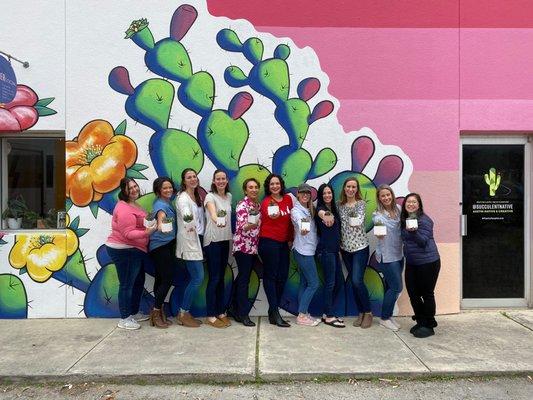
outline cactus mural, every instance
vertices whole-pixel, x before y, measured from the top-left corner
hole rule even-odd
[[[406,194],[411,165],[408,157],[397,147],[383,145],[368,127],[356,132],[345,132],[335,116],[340,103],[327,92],[327,76],[320,68],[316,54],[309,49],[300,49],[288,39],[282,40],[267,34],[260,34],[247,21],[232,21],[228,29],[228,19],[211,17],[203,0],[195,0],[177,7],[170,17],[168,36],[157,41],[152,32],[160,31],[168,22],[155,18],[158,26],[152,26],[149,18],[135,19],[126,30],[125,39],[118,39],[120,32],[116,27],[116,38],[100,37],[103,47],[112,43],[121,46],[121,51],[109,54],[106,63],[95,61],[95,70],[108,86],[97,94],[111,99],[116,108],[108,110],[89,108],[92,112],[111,112],[115,121],[123,121],[115,127],[106,120],[89,115],[76,127],[82,126],[77,135],[68,137],[66,148],[67,180],[67,208],[72,218],[65,237],[74,235],[76,246],[65,245],[56,263],[41,271],[28,261],[26,242],[33,242],[20,236],[0,239],[0,258],[11,252],[10,273],[0,276],[0,289],[7,286],[9,295],[0,295],[0,318],[25,317],[32,312],[26,295],[37,282],[52,291],[57,289],[53,282],[68,286],[67,309],[70,316],[118,317],[118,282],[115,267],[103,247],[110,224],[110,216],[116,203],[119,181],[124,175],[138,179],[144,193],[138,202],[149,211],[154,198],[149,180],[157,176],[169,176],[179,185],[182,169],[193,167],[206,182],[215,168],[224,170],[228,176],[235,204],[242,196],[242,182],[252,176],[262,183],[271,171],[283,176],[289,190],[306,181],[315,186],[329,180],[339,194],[343,179],[354,174],[358,178],[367,207],[366,228],[372,229],[370,215],[374,208],[376,187],[382,183],[394,184],[398,195]],[[189,275],[177,260],[174,285],[166,307],[169,314],[176,314]],[[383,295],[384,285],[371,257],[365,277],[376,312]],[[257,314],[264,314],[267,305],[258,298],[263,267],[258,262],[252,275],[249,291],[250,308]],[[293,262],[283,301],[285,310],[295,313],[299,278],[297,266]],[[356,313],[348,278],[336,305],[339,315]],[[154,268],[148,259],[145,265],[146,282],[140,308],[147,313],[153,304],[151,289]],[[205,288],[208,278],[207,269],[204,283],[193,303],[192,313],[198,316],[205,316]],[[236,265],[231,258],[225,274],[226,300],[229,305]],[[311,305],[311,312],[320,315],[323,306],[321,286]],[[39,237],[39,248],[30,250],[31,255],[54,244]],[[16,277],[12,270],[28,272]],[[86,98],[85,102],[97,104],[94,98]],[[305,56],[307,62],[296,62]]]
[[[496,192],[500,185],[501,180],[501,176],[500,173],[496,173],[496,169],[494,168],[489,168],[489,173],[484,175],[485,182],[489,187],[489,195],[493,198],[496,194]]]

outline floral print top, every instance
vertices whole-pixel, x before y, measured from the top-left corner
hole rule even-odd
[[[248,222],[248,217],[251,209],[255,209],[259,211],[260,204],[254,202],[246,196],[237,204],[236,211],[236,222],[235,233],[233,237],[233,253],[238,251],[247,254],[258,254],[258,248],[259,234],[261,222],[260,215],[258,224],[255,228],[245,231],[244,228]]]
[[[365,216],[366,202],[363,200],[358,200],[353,206],[338,203],[337,205],[339,212],[341,223],[341,249],[348,252],[353,252],[361,250],[369,246],[369,242],[367,234],[366,234],[364,222],[359,226],[351,227],[349,224],[349,213],[355,209],[356,217],[364,221]]]

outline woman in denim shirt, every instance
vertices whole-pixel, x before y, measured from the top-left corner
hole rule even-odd
[[[386,235],[375,235],[378,238],[376,250],[376,258],[378,262],[378,268],[383,274],[387,285],[387,289],[384,295],[381,314],[380,325],[388,329],[395,331],[400,329],[399,324],[392,319],[392,315],[395,303],[402,290],[402,282],[403,262],[402,243],[400,225],[400,210],[396,203],[396,199],[393,191],[391,187],[387,185],[380,185],[377,190],[377,202],[378,206],[373,215],[373,221],[374,225],[384,225],[386,228]]]

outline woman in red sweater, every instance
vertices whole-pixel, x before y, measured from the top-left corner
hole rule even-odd
[[[123,178],[120,182],[119,200],[114,209],[112,219],[112,231],[106,242],[107,252],[115,264],[119,282],[118,300],[121,318],[118,324],[118,328],[133,330],[141,327],[133,317],[132,308],[132,292],[135,281],[142,268],[142,263],[146,255],[149,236],[156,230],[156,226],[149,228],[144,228],[144,220],[147,214],[136,202],[140,194],[139,187],[133,178]]]
[[[269,306],[269,322],[280,327],[290,327],[289,323],[281,318],[278,308],[288,276],[289,262],[289,244],[293,239],[293,228],[291,220],[291,210],[293,206],[292,196],[285,193],[285,185],[281,176],[271,173],[266,179],[264,184],[265,190],[265,197],[261,204],[261,224],[259,238],[258,251],[263,264],[263,283]]]

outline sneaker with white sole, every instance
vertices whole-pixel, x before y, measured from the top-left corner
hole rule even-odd
[[[389,329],[393,331],[397,331],[400,329],[389,319],[386,320],[380,319],[379,322],[380,325],[385,328]]]
[[[136,314],[132,316],[129,317],[132,318],[137,322],[141,322],[149,320],[150,316],[139,312],[139,313]]]
[[[305,316],[299,316],[296,318],[296,322],[298,325],[311,326],[317,326],[320,322],[320,321],[311,317],[307,315],[303,315]]]
[[[395,326],[399,329],[401,329],[401,326],[399,322],[397,321],[392,317],[390,319]]]
[[[135,330],[140,329],[141,326],[134,320],[130,317],[129,317],[125,319],[120,319],[117,325],[118,328],[129,330]]]

